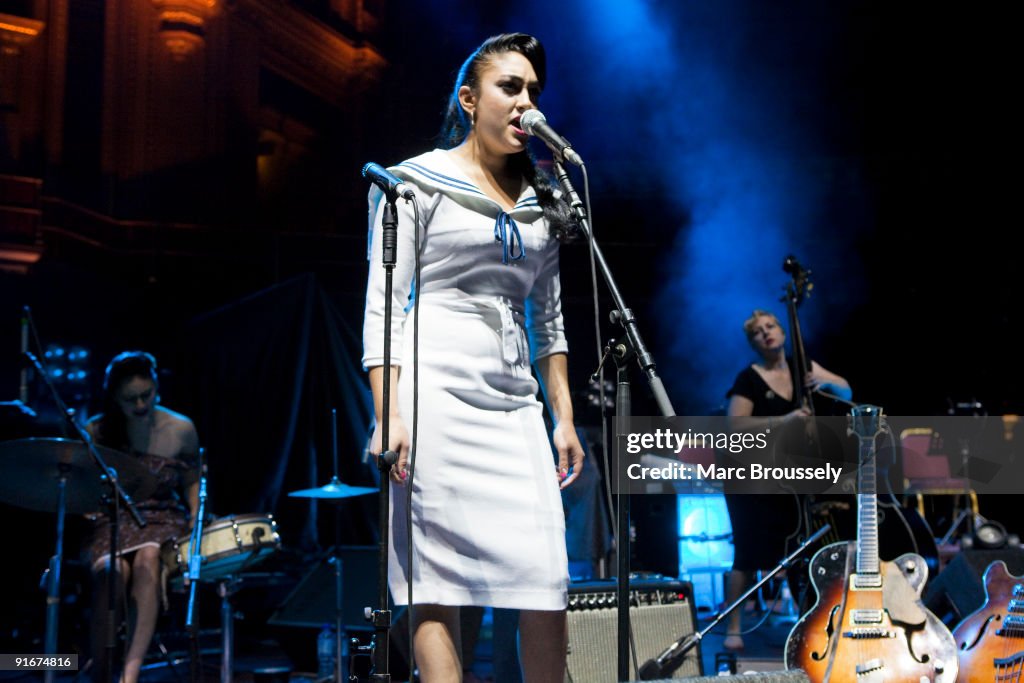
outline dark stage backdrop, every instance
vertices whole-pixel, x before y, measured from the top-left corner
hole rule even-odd
[[[318,543],[318,506],[323,546],[334,541],[332,504],[287,497],[289,492],[328,484],[333,474],[331,409],[337,409],[339,478],[350,485],[375,485],[373,468],[366,461],[365,451],[372,418],[372,400],[360,363],[361,343],[350,321],[344,319],[312,275],[297,277],[192,320],[187,326],[184,364],[192,369],[183,388],[208,455],[210,508],[217,514],[274,513],[286,545],[309,550]],[[373,542],[376,495],[341,502],[342,540],[352,545]]]

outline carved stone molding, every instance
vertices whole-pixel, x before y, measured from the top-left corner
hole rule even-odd
[[[151,0],[157,11],[159,35],[174,59],[181,62],[203,45],[206,31],[206,22],[219,11],[219,0]]]
[[[0,13],[0,49],[4,54],[13,55],[20,53],[21,49],[36,39],[45,26],[44,22],[18,16]]]
[[[388,63],[372,44],[365,42],[355,42],[339,34],[315,19],[285,3],[268,0],[234,0],[228,6],[238,17],[243,18],[259,33],[261,44],[260,58],[264,65],[292,80],[324,100],[343,109],[351,98],[376,84]]]

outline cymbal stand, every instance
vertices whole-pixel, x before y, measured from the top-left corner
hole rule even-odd
[[[343,642],[346,636],[343,622],[342,607],[343,564],[340,552],[340,545],[336,543],[334,556],[332,560],[334,565],[335,583],[335,664],[334,679],[335,683],[345,683],[347,664],[343,658]],[[335,515],[340,518],[340,513]]]
[[[111,488],[114,512],[111,523],[112,542],[110,552],[110,569],[108,579],[108,610],[111,625],[108,629],[107,650],[108,662],[113,662],[115,644],[113,636],[113,617],[116,600],[116,577],[114,571],[116,557],[117,503],[122,501],[140,527],[147,526],[131,499],[120,485],[116,471],[108,466],[96,448],[89,434],[79,425],[66,405],[36,356],[30,352],[24,350],[23,355],[33,366],[46,385],[60,413],[87,448],[94,462]],[[55,554],[51,559],[47,573],[47,602],[44,647],[44,654],[57,654],[60,595],[60,581],[63,558],[63,541],[66,505],[67,465],[60,465],[61,475],[58,480],[58,497]],[[44,673],[44,683],[54,683],[55,671],[47,669]],[[114,673],[111,665],[110,670],[112,677]]]
[[[335,505],[335,542],[334,547],[335,601],[335,668],[334,679],[335,683],[345,683],[346,662],[343,661],[343,643],[345,636],[343,629],[342,605],[343,565],[341,555],[341,510],[340,505]],[[333,472],[332,484],[340,485],[338,462],[338,446],[337,413],[336,408],[331,409]]]

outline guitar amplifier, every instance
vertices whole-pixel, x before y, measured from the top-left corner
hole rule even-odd
[[[615,683],[617,679],[617,613],[616,584],[614,580],[575,583],[569,585],[568,618],[569,644],[566,683]],[[629,680],[636,680],[636,671],[647,661],[656,657],[675,642],[696,632],[696,615],[691,583],[666,579],[646,579],[630,581],[630,623],[635,651],[635,662],[631,661]],[[699,645],[688,653],[680,667],[672,674],[678,677],[702,675],[700,649]]]

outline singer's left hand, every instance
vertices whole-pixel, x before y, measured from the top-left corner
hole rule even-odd
[[[563,421],[558,423],[553,432],[553,441],[558,457],[557,473],[560,489],[564,489],[574,481],[580,474],[584,465],[585,452],[580,442],[574,425],[570,422]]]

